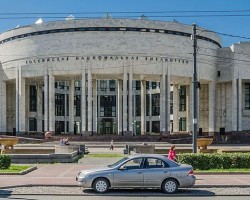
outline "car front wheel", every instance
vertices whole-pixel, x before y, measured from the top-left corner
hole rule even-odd
[[[178,184],[176,180],[172,179],[168,179],[164,181],[162,185],[162,190],[166,193],[171,194],[175,193],[178,189]]]
[[[99,193],[104,193],[108,191],[109,187],[109,183],[106,179],[102,178],[99,178],[95,180],[93,186],[94,190]]]

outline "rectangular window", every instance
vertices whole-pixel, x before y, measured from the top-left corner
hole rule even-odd
[[[141,116],[141,96],[139,95],[135,95],[135,102],[136,116]]]
[[[173,91],[170,91],[170,114],[173,114]]]
[[[140,90],[141,88],[141,81],[136,81],[136,90]]]
[[[75,116],[81,116],[81,95],[75,95],[74,98],[74,104]]]
[[[106,91],[107,87],[107,84],[106,80],[101,80],[100,85],[101,91]]]
[[[29,131],[37,131],[37,119],[35,118],[29,118]]]
[[[101,117],[115,117],[116,115],[116,96],[101,96],[100,99],[100,113]]]
[[[55,95],[55,115],[58,116],[64,116],[65,114],[65,94],[61,94],[57,93]]]
[[[245,83],[245,108],[246,110],[250,110],[250,83]]]
[[[160,121],[152,121],[152,132],[155,133],[160,133]]]
[[[156,89],[157,85],[157,82],[152,82],[152,89]]]
[[[186,111],[186,86],[180,86],[179,93],[179,111]]]
[[[115,80],[110,80],[109,83],[110,91],[115,91]]]
[[[150,108],[150,103],[149,105],[150,101],[150,95],[148,94],[146,94],[146,116],[149,116]]]
[[[36,112],[37,110],[37,90],[36,86],[30,85],[30,111],[32,112]]]
[[[152,94],[152,116],[156,116],[160,115],[160,94]]]
[[[179,131],[186,131],[186,118],[183,117],[179,119]]]

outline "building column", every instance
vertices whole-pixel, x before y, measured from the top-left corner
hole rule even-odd
[[[116,106],[117,108],[117,119],[118,135],[122,135],[122,130],[123,132],[122,126],[123,128],[122,123],[122,115],[123,117],[122,107],[123,103],[122,105],[122,80],[119,79],[118,81],[117,96]]]
[[[55,79],[54,74],[53,76],[51,72],[49,74],[49,131],[53,133],[55,132]]]
[[[16,133],[18,136],[20,128],[19,127],[19,75],[20,71],[18,66],[16,69],[16,86],[15,84],[16,88]]]
[[[88,120],[88,133],[91,134],[93,133],[92,120],[93,113],[91,112],[93,111],[92,108],[92,72],[91,65],[88,65],[88,118],[87,116]]]
[[[237,93],[238,99],[238,127],[237,131],[242,131],[242,79],[238,79],[238,95]]]
[[[123,80],[123,134],[127,134],[128,129],[127,128],[127,78],[128,80],[127,76],[128,77],[127,73],[127,69],[128,68],[124,67]]]
[[[6,82],[2,81],[0,83],[0,114],[1,112],[0,119],[0,133],[6,133],[7,129],[7,120],[6,122],[7,118],[7,107],[6,102],[7,104],[6,97],[7,97],[6,90]],[[2,75],[1,78],[0,80],[2,80]]]
[[[49,74],[45,73],[44,78],[44,132],[49,131],[49,114],[48,116],[49,108],[49,91],[48,93],[49,89],[49,80],[48,75]]]
[[[96,134],[97,132],[97,116],[98,118],[97,113],[97,81],[95,78],[93,81],[93,134]]]
[[[132,88],[133,80],[133,71],[132,71],[133,69],[131,65],[129,68],[129,93],[128,108],[129,115],[128,120],[129,133],[133,134],[133,111],[132,113],[133,109],[133,97],[132,99],[133,95],[133,86]]]
[[[152,133],[152,83],[153,82],[149,81],[149,133]],[[147,107],[147,104],[146,105]]]
[[[75,82],[74,80],[70,80],[69,83],[69,133],[72,134],[74,133],[74,122],[75,124],[74,119],[74,96]]]
[[[81,89],[81,134],[84,134],[86,131],[86,76],[85,67],[82,71]]]
[[[170,124],[171,126],[170,117],[170,86],[171,88],[170,80],[171,76],[170,75],[170,70],[168,66],[168,72],[166,76],[166,88],[165,86],[166,92],[166,104],[165,108],[166,112],[165,110],[166,115],[165,113],[166,117],[166,132],[169,134],[171,132],[170,127],[171,129]]]
[[[141,135],[145,135],[146,131],[146,82],[145,80],[141,80]]]
[[[226,91],[227,85],[226,83],[222,83],[221,86],[221,100],[222,98],[221,102],[223,103],[221,103],[222,107],[221,105],[222,111],[222,122],[221,126],[224,128],[226,128],[226,98],[227,100],[226,95]]]
[[[237,82],[235,78],[233,78],[232,81],[232,94],[231,98],[232,104],[231,115],[232,131],[237,131],[237,112],[238,114],[237,110],[238,112],[237,107]]]
[[[208,96],[209,102],[209,129],[209,133],[214,134],[216,125],[215,127],[216,114],[215,110],[216,106],[215,107],[216,95],[216,86],[214,81],[210,82],[209,83],[209,92],[208,90],[209,94]]]
[[[25,108],[25,78],[22,78],[21,67],[17,67],[16,74],[16,130],[17,134],[20,134],[25,133],[25,123],[26,119]]]
[[[165,67],[162,63],[162,72],[160,86],[160,133],[165,133],[166,131],[166,74]]]
[[[42,133],[42,122],[43,118],[42,111],[42,85],[38,83],[36,83],[37,91],[37,116],[36,114],[37,118],[37,131],[38,133]]]
[[[19,132],[23,134],[24,133],[27,131],[26,128],[26,119],[27,121],[26,112],[26,104],[25,102],[26,94],[25,90],[26,92],[25,83],[25,78],[22,78],[20,75],[19,82],[19,124],[20,122],[19,127]]]
[[[174,84],[173,87],[173,132],[179,132],[179,113],[178,115],[179,111],[179,86],[178,84]]]

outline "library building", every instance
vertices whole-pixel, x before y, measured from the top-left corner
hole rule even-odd
[[[20,27],[1,33],[0,38],[0,134],[40,134],[49,131],[55,134],[96,135],[153,135],[183,133],[192,133],[194,120],[193,113],[194,102],[193,71],[193,25],[188,25],[173,21],[156,21],[144,19],[109,19],[68,20],[47,22]],[[233,43],[230,47],[222,47],[221,37],[215,32],[197,26],[197,87],[198,133],[205,133],[211,135],[218,133],[245,132],[250,130],[250,43],[246,42]]]

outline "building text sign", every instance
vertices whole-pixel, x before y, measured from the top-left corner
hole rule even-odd
[[[26,65],[33,64],[47,63],[58,62],[78,61],[116,61],[120,60],[139,61],[160,62],[172,62],[179,63],[188,64],[189,60],[188,59],[178,58],[165,57],[149,56],[116,56],[98,55],[96,56],[70,56],[54,57],[38,58],[26,60]]]

